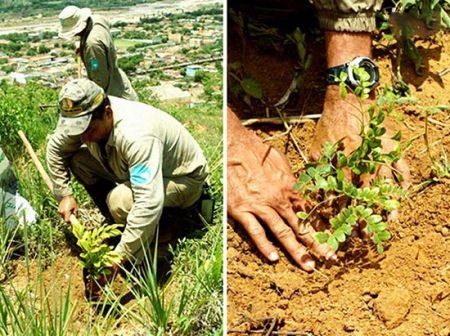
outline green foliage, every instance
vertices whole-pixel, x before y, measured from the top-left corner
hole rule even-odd
[[[118,60],[118,64],[120,68],[128,74],[129,74],[135,71],[138,65],[144,60],[144,56],[142,54],[139,54],[130,56],[126,57],[123,57]]]
[[[113,266],[113,264],[119,264],[121,260],[121,256],[110,246],[105,243],[106,239],[120,235],[121,231],[118,229],[123,226],[119,224],[101,226],[90,231],[85,226],[78,222],[72,224],[72,231],[77,239],[77,245],[82,249],[80,265],[88,271],[88,275],[97,280],[100,275],[109,275],[109,268]]]
[[[376,178],[369,186],[361,187],[361,176],[368,174],[374,174],[376,169],[377,165],[391,165],[400,159],[402,152],[399,142],[401,136],[400,131],[391,138],[398,143],[396,149],[389,153],[383,153],[381,140],[387,130],[382,125],[386,115],[381,105],[375,111],[375,106],[370,106],[367,111],[369,119],[367,123],[362,122],[365,113],[361,109],[361,126],[360,130],[361,144],[354,151],[347,155],[343,152],[343,146],[341,141],[334,144],[328,143],[323,144],[322,156],[318,161],[308,165],[305,173],[301,174],[295,188],[303,194],[304,198],[316,203],[310,213],[299,212],[298,217],[302,220],[307,220],[316,210],[321,214],[323,206],[336,206],[340,202],[341,208],[335,211],[328,219],[331,227],[329,232],[318,232],[314,238],[321,243],[328,243],[334,250],[350,236],[356,227],[365,227],[380,254],[384,250],[383,243],[391,237],[387,227],[386,215],[400,207],[399,200],[407,195],[402,188],[383,178]],[[368,74],[362,69],[354,69],[362,84],[353,92],[362,101],[368,97],[367,83],[369,79]],[[344,99],[346,97],[345,76],[340,76],[341,93]],[[348,182],[344,177],[344,170],[352,172],[355,178]],[[393,170],[398,182],[403,178]]]

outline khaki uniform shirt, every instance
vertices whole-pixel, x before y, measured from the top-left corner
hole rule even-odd
[[[108,171],[116,178],[116,182],[122,183],[130,180],[134,201],[133,206],[128,216],[126,227],[116,250],[129,257],[141,247],[141,243],[152,239],[163,208],[164,198],[163,178],[179,177],[188,175],[194,177],[207,175],[207,163],[199,145],[189,133],[179,122],[169,115],[151,106],[114,97],[110,97],[113,114],[114,126],[107,141],[103,155],[100,146],[96,143],[87,143],[90,152],[100,163]],[[69,183],[69,175],[68,170],[70,157],[81,147],[80,136],[69,137],[61,132],[56,131],[50,137],[47,147],[47,161],[49,170],[54,186],[55,196],[59,199],[64,196],[73,194]]]
[[[87,71],[88,78],[93,81],[105,90],[106,94],[137,101],[138,97],[125,73],[118,67],[116,53],[112,37],[110,33],[110,27],[108,22],[104,17],[96,15],[91,16],[92,21],[88,26],[85,33],[81,36],[80,47],[81,57]]]

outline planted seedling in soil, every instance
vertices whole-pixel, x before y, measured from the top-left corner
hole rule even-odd
[[[110,275],[110,267],[121,262],[121,257],[111,246],[105,243],[107,239],[122,234],[119,229],[122,225],[118,224],[106,225],[89,230],[80,222],[72,223],[72,231],[77,239],[77,245],[83,250],[80,254],[81,259],[80,263],[83,268],[83,273],[86,291],[85,292],[86,296],[89,300],[97,298],[95,294],[99,292],[98,279]]]
[[[331,228],[315,234],[315,239],[321,243],[327,243],[336,251],[341,243],[345,242],[354,230],[362,228],[375,244],[379,253],[384,251],[383,243],[391,238],[391,234],[388,229],[388,214],[399,208],[399,200],[406,196],[406,191],[400,187],[392,180],[381,178],[376,178],[367,186],[361,187],[362,176],[366,174],[374,174],[378,165],[386,165],[390,167],[401,158],[402,151],[399,141],[401,136],[400,131],[391,138],[398,143],[395,150],[388,153],[383,153],[382,146],[382,138],[386,132],[383,123],[387,113],[393,110],[391,104],[386,111],[378,99],[378,109],[372,104],[365,113],[362,102],[368,98],[370,90],[368,87],[369,75],[361,68],[354,70],[361,83],[354,91],[360,106],[356,106],[360,113],[361,126],[360,131],[361,143],[359,147],[348,155],[344,154],[342,140],[334,144],[328,143],[324,144],[322,157],[317,161],[308,165],[305,173],[301,174],[295,187],[312,206],[310,212],[298,212],[298,216],[303,222],[315,219],[322,221],[329,221]],[[346,74],[341,72],[340,79],[341,96],[344,100],[347,94],[346,79]],[[344,178],[344,170],[350,171],[354,177],[349,181]],[[402,176],[392,168],[394,177],[398,181],[402,181]]]

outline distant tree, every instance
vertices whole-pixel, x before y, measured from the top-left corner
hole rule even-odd
[[[38,47],[38,53],[41,54],[45,54],[51,51],[51,49],[42,44]]]
[[[28,49],[26,53],[27,56],[36,56],[37,52],[36,48],[32,47],[33,48]]]
[[[9,73],[13,72],[14,68],[10,65],[6,65],[2,66],[1,70],[7,73]]]
[[[116,28],[125,27],[129,24],[127,22],[119,21],[118,21],[116,22],[113,24],[112,23],[112,27]]]

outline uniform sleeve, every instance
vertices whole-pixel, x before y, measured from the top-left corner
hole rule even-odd
[[[116,250],[127,258],[132,259],[134,253],[138,251],[144,243],[150,242],[154,237],[156,228],[163,210],[164,200],[164,189],[162,169],[162,161],[163,145],[160,139],[152,137],[144,137],[130,146],[125,150],[129,167],[130,182],[134,200],[134,203],[128,216],[126,226]]]
[[[71,157],[81,146],[81,141],[79,140],[79,136],[75,137],[69,137],[55,131],[50,137],[48,143],[47,143],[46,158],[49,174],[53,184],[53,193],[58,201],[65,196],[72,195],[72,189],[70,186],[70,175],[69,170]]]
[[[382,5],[383,0],[310,0],[319,12],[319,23],[322,29],[334,31],[359,32],[371,32],[375,30],[375,12],[380,10]]]
[[[85,60],[85,65],[87,69],[88,78],[93,81],[101,87],[107,92],[110,82],[110,66],[108,63],[106,48],[101,41],[97,41],[87,44],[85,50],[84,54]]]

